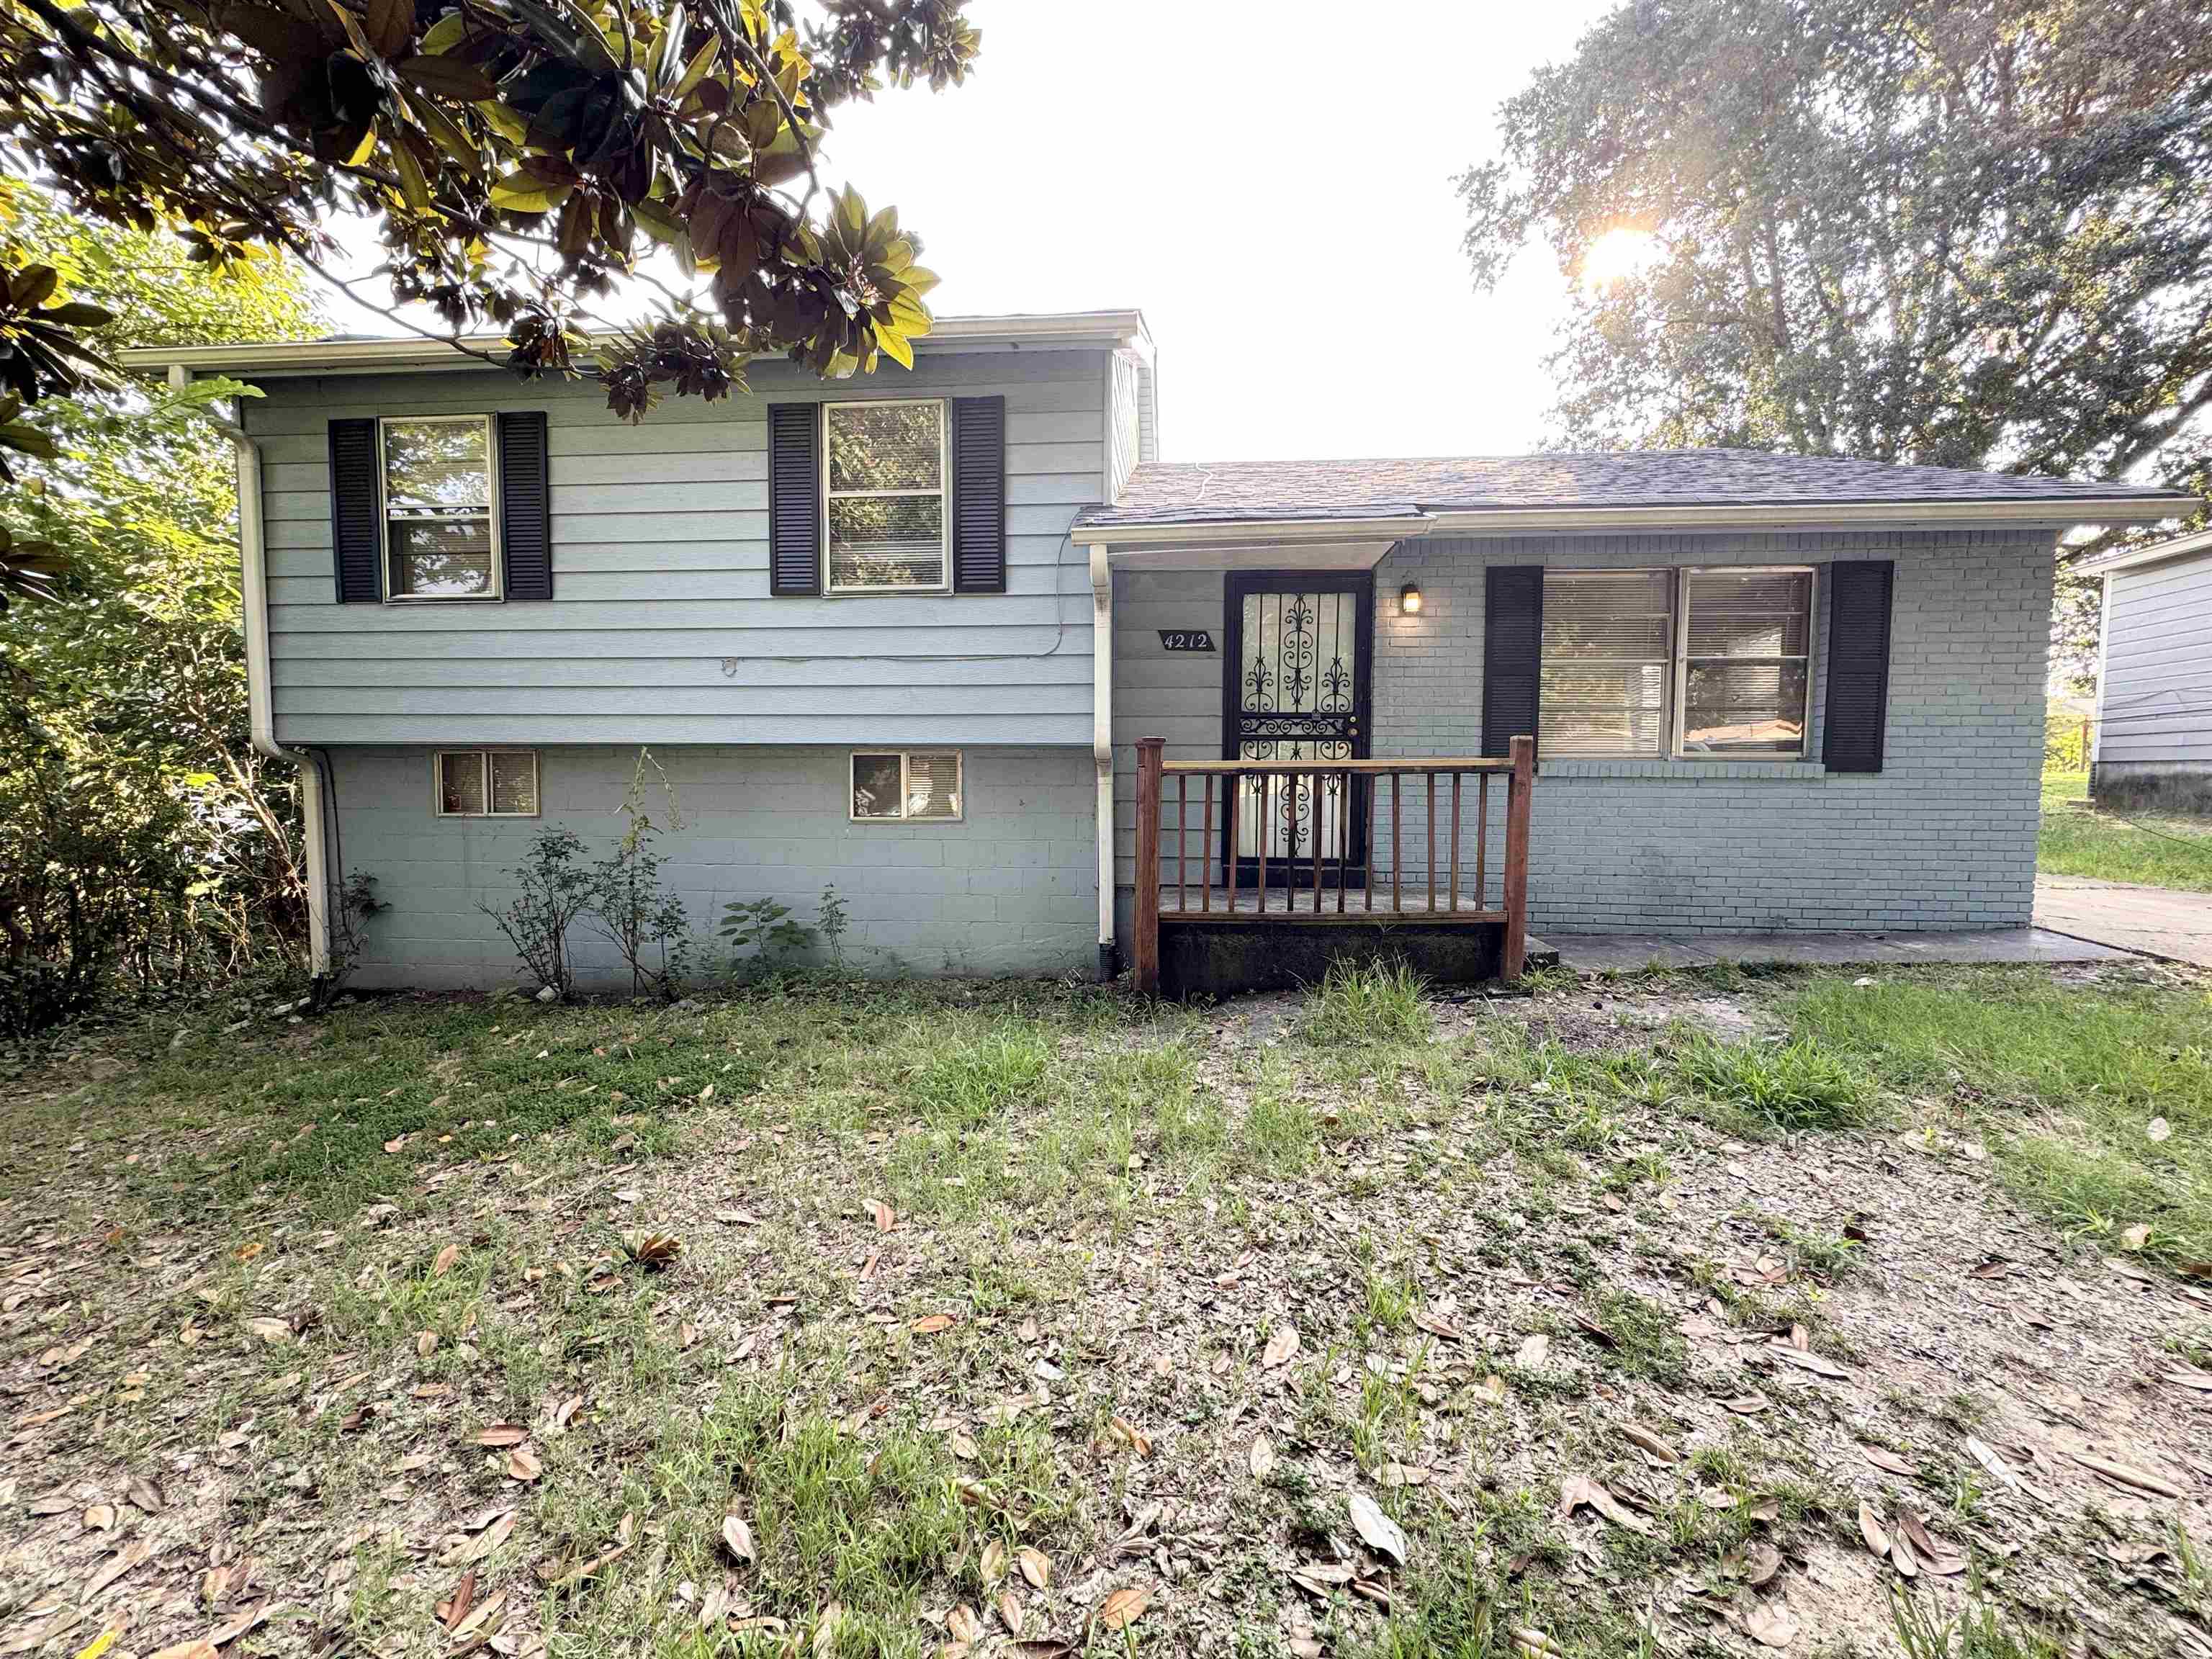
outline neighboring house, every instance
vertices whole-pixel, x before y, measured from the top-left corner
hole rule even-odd
[[[2104,579],[2100,660],[2090,792],[2098,803],[2117,806],[2160,805],[2212,812],[2212,530],[2091,561],[2079,572]]]
[[[2160,490],[1726,451],[1199,466],[1159,461],[1152,344],[1137,313],[940,320],[913,369],[829,385],[781,361],[752,365],[748,394],[714,404],[672,397],[636,426],[610,416],[594,383],[524,382],[419,340],[164,349],[131,354],[139,368],[234,374],[264,393],[241,403],[244,574],[254,741],[304,758],[318,898],[345,872],[377,878],[362,981],[457,987],[512,982],[517,964],[489,917],[533,831],[556,823],[610,844],[642,746],[665,772],[684,820],[662,848],[702,935],[732,898],[774,896],[809,921],[825,884],[849,908],[848,956],[908,971],[1087,971],[1114,960],[1134,912],[1135,739],[1163,735],[1168,760],[1504,755],[1516,733],[1539,740],[1527,857],[1528,921],[1540,930],[1952,928],[2025,923],[2031,902],[2053,547],[2071,525],[2152,522],[2197,504]],[[1237,795],[1237,866],[1257,878],[1414,890],[1425,878],[1482,897],[1499,883],[1504,790],[1420,835],[1421,781],[1354,778],[1236,779],[1209,823],[1188,774],[1169,780],[1192,805],[1176,850],[1219,848]],[[587,949],[586,978],[610,978],[611,954]]]

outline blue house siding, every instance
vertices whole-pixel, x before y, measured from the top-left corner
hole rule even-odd
[[[1826,596],[1816,597],[1809,763],[1561,760],[1543,761],[1532,806],[1530,925],[1552,933],[1967,928],[2026,924],[2032,910],[2053,540],[2045,532],[1990,532],[1553,537],[1401,543],[1376,568],[1372,751],[1379,757],[1478,753],[1481,744],[1485,570],[1491,563],[1589,568],[1893,560],[1896,572],[1885,767],[1881,774],[1828,776],[1820,766]],[[1220,757],[1222,658],[1164,652],[1157,629],[1223,626],[1224,577],[1213,573],[1122,573],[1116,576],[1115,712],[1117,884],[1133,879],[1133,738],[1164,735],[1170,759]],[[1418,785],[1406,786],[1407,882],[1426,881],[1412,862],[1426,830]],[[1490,841],[1492,901],[1504,846],[1502,787],[1494,787]],[[1389,879],[1388,805],[1376,812],[1377,866]],[[1419,615],[1401,614],[1395,596],[1411,580],[1425,596]],[[1462,869],[1473,869],[1472,805],[1463,834]]]
[[[1113,359],[1106,351],[1038,350],[926,355],[918,366],[830,386],[781,362],[754,365],[748,394],[713,404],[671,398],[634,427],[611,416],[592,383],[522,383],[497,370],[272,380],[245,408],[248,429],[263,444],[272,693],[277,738],[287,744],[526,743],[1090,743],[1091,607],[1084,558],[1065,536],[1076,511],[1103,498]],[[767,592],[767,404],[775,401],[995,394],[1007,399],[1008,570],[1005,594],[771,599]],[[332,587],[326,424],[336,418],[543,408],[548,413],[555,598],[549,602],[339,606]]]
[[[961,822],[853,823],[848,813],[848,750],[842,747],[685,745],[653,750],[673,796],[653,784],[647,799],[657,820],[674,806],[682,822],[659,838],[663,883],[684,902],[696,941],[708,948],[730,901],[772,897],[811,927],[825,884],[835,886],[850,916],[842,951],[848,965],[869,973],[1034,974],[1086,970],[1096,962],[1097,894],[1093,770],[1087,748],[966,748]],[[556,744],[538,750],[541,811],[537,818],[440,817],[434,811],[429,749],[333,746],[331,754],[346,871],[374,875],[380,909],[368,923],[356,984],[477,989],[525,983],[511,947],[480,906],[501,907],[514,896],[508,875],[541,827],[566,827],[583,837],[592,858],[603,856],[629,828],[619,809],[637,768],[635,746]],[[570,939],[580,986],[627,990],[629,975],[607,942],[580,924]]]

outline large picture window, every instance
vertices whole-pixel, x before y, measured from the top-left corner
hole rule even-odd
[[[1539,727],[1541,752],[1554,757],[1799,757],[1805,754],[1814,579],[1810,568],[1721,568],[1613,571],[1546,570]]]
[[[491,424],[487,416],[390,419],[380,425],[386,594],[394,599],[498,598],[500,587],[495,520]]]
[[[832,404],[825,406],[824,478],[826,588],[830,592],[909,590],[943,591],[948,586],[946,405],[941,401]]]

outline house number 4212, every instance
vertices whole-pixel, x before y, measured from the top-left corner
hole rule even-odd
[[[1213,653],[1216,649],[1212,636],[1208,630],[1180,630],[1158,629],[1163,649],[1170,652]]]

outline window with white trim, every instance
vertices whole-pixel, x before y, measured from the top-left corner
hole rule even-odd
[[[826,404],[823,414],[825,591],[832,593],[906,590],[943,591],[949,586],[947,407],[943,400]]]
[[[535,751],[524,750],[438,750],[434,762],[434,788],[440,817],[536,817],[539,811],[538,757]]]
[[[489,416],[396,417],[379,422],[386,595],[392,599],[499,598],[501,587],[495,502],[494,448]]]
[[[851,755],[850,816],[855,821],[957,821],[963,817],[962,757],[959,751],[855,751]]]
[[[1539,733],[1540,751],[1548,757],[1800,758],[1806,753],[1814,573],[1809,567],[1723,567],[1625,570],[1545,570]]]

